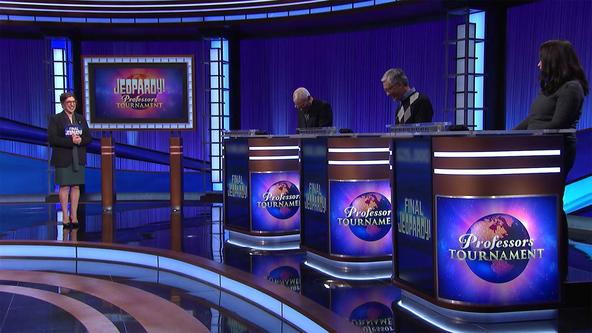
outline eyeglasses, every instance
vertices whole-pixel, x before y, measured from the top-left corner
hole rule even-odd
[[[75,101],[69,100],[71,101],[65,101],[64,104],[77,104],[77,101],[73,100]]]

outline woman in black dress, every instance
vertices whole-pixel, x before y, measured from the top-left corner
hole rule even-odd
[[[60,95],[60,101],[62,105],[63,111],[50,117],[48,127],[48,139],[51,146],[52,146],[51,165],[55,167],[55,183],[60,186],[58,195],[63,215],[63,224],[66,226],[77,226],[78,222],[77,211],[80,194],[80,185],[84,184],[84,179],[86,159],[86,147],[92,140],[88,126],[83,116],[74,112],[76,108],[76,100],[73,94],[68,91]],[[68,199],[70,199],[70,214],[68,214]]]

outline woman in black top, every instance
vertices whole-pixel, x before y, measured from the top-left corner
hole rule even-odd
[[[540,60],[538,64],[540,71],[540,81],[541,91],[532,104],[530,112],[525,120],[516,126],[515,129],[575,129],[581,115],[584,98],[589,93],[589,86],[583,69],[576,53],[570,42],[562,40],[551,40],[543,43],[540,47]],[[564,176],[566,177],[574,163],[576,152],[576,137],[573,133],[565,136],[564,155]],[[562,211],[562,221],[560,225],[562,236],[560,243],[560,248],[564,258],[567,258],[567,219],[564,211]],[[563,265],[562,273],[564,280],[567,274],[567,265]],[[559,202],[563,204],[562,197]]]
[[[80,194],[80,190],[79,186],[85,183],[84,179],[86,159],[86,147],[92,140],[88,126],[84,118],[75,112],[76,106],[76,99],[72,93],[66,92],[60,95],[60,101],[62,105],[63,111],[50,117],[48,127],[48,139],[51,146],[52,146],[51,165],[55,167],[55,182],[59,187],[58,195],[62,210],[63,216],[63,225],[68,226],[71,222],[73,226],[77,226],[78,221],[77,210]],[[70,214],[68,214],[68,199],[70,199]]]
[[[550,40],[542,44],[540,48],[540,60],[538,64],[540,71],[540,81],[541,91],[531,106],[531,110],[526,119],[516,126],[515,129],[575,129],[581,115],[584,97],[588,94],[589,86],[582,67],[573,47],[570,42],[561,40]],[[564,169],[566,176],[573,165],[575,158],[575,134],[571,134],[566,137],[566,148]]]

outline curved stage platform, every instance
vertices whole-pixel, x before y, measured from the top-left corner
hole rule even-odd
[[[234,332],[350,332],[358,330],[371,332],[472,331],[485,328],[482,323],[450,321],[407,296],[388,279],[368,281],[331,277],[306,265],[305,251],[297,248],[248,247],[227,242],[229,234],[221,229],[221,205],[210,204],[186,205],[182,214],[172,214],[166,203],[118,203],[112,213],[102,213],[99,204],[86,204],[81,207],[81,226],[77,229],[63,229],[54,204],[0,205],[2,220],[0,232],[0,332]],[[579,289],[581,303],[560,308],[553,319],[504,324],[489,323],[486,330],[507,330],[584,331],[592,329],[592,323],[588,316],[590,305],[581,296],[586,289]],[[575,289],[592,281],[592,245],[573,241],[570,247],[570,280]]]

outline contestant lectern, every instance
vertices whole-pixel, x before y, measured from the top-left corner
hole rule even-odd
[[[357,271],[379,271],[385,267],[390,277],[390,270],[392,250],[392,212],[390,178],[390,139],[379,135],[363,135],[338,136],[301,136],[301,170],[303,199],[301,245],[307,252],[307,264],[321,266],[327,271],[339,274]]]
[[[472,312],[493,312],[553,308],[559,303],[561,292],[560,269],[567,254],[560,254],[558,243],[562,238],[560,225],[561,199],[563,192],[563,137],[559,135],[500,132],[486,132],[464,134],[444,133],[417,135],[412,138],[395,138],[393,142],[394,199],[396,203],[397,226],[394,230],[394,262],[393,281],[410,295],[421,298],[441,307]]]
[[[298,239],[300,230],[300,185],[299,162],[299,142],[298,138],[282,137],[254,136],[230,136],[224,139],[224,225],[226,229],[235,232],[230,236],[257,236],[260,242],[264,242],[272,237],[292,236],[288,239]]]

